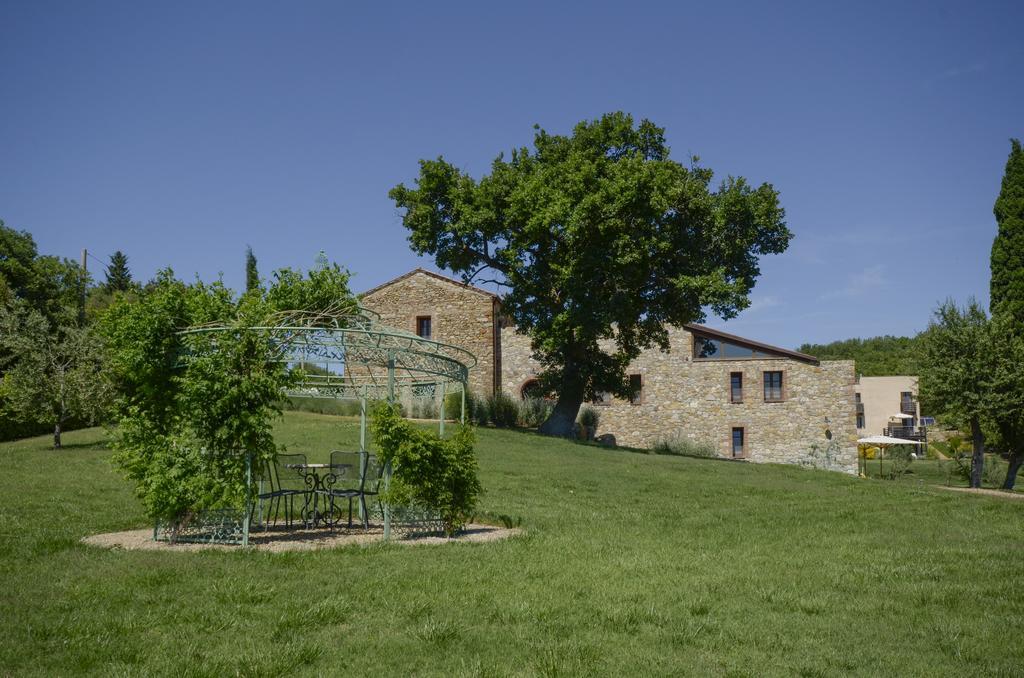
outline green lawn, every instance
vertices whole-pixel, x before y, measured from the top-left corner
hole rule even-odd
[[[110,468],[101,430],[67,433],[65,450],[47,450],[47,437],[0,445],[0,574],[4,583],[0,597],[0,675],[370,675],[573,675],[577,674],[808,675],[1022,675],[1024,652],[1017,633],[1024,622],[1022,522],[1024,502],[943,492],[923,482],[864,480],[796,468],[645,455],[549,440],[528,433],[482,430],[479,439],[484,511],[521,517],[528,534],[505,542],[410,548],[395,545],[288,554],[245,552],[168,553],[107,551],[79,544],[82,535],[148,525],[126,483]],[[295,451],[317,452],[354,444],[358,432],[354,420],[291,412],[279,429],[279,439]]]

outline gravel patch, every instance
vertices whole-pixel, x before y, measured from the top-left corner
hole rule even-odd
[[[249,548],[253,550],[275,552],[321,550],[353,545],[366,545],[383,542],[383,528],[379,525],[371,525],[369,530],[340,528],[332,530],[326,528],[308,529],[273,527],[265,531],[261,527],[250,531]],[[108,549],[174,551],[178,552],[208,550],[236,550],[242,547],[231,545],[180,543],[171,543],[153,540],[152,528],[94,535],[81,538],[83,543]],[[507,538],[523,533],[520,528],[505,528],[471,523],[461,534],[451,538],[440,536],[427,536],[410,538],[392,537],[390,543],[401,545],[428,545],[452,543],[483,543]]]

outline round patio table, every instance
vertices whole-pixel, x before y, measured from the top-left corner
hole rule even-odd
[[[315,527],[319,525],[333,526],[336,521],[332,521],[331,511],[322,511],[319,506],[319,495],[328,493],[329,488],[325,484],[325,479],[333,475],[329,470],[353,468],[351,464],[307,463],[305,464],[286,464],[286,468],[299,471],[303,476],[310,491],[307,495],[302,511],[303,522],[309,527]],[[327,504],[326,498],[323,504]]]

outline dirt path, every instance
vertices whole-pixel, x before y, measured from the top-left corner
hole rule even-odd
[[[977,488],[973,488],[955,487],[935,485],[939,489],[970,494],[990,496],[1008,500],[1024,500],[1024,493],[1010,492],[1000,490]]]

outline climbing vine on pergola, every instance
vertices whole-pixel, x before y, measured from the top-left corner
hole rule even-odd
[[[477,363],[473,354],[459,347],[428,339],[383,325],[376,314],[366,309],[351,307],[335,311],[283,311],[269,315],[262,324],[241,327],[236,323],[216,322],[190,327],[177,333],[185,348],[176,369],[187,370],[197,361],[215,359],[224,336],[236,337],[242,332],[260,337],[269,348],[268,362],[283,366],[290,376],[283,396],[358,401],[360,417],[359,452],[367,452],[367,424],[368,404],[375,401],[408,402],[417,399],[433,399],[439,411],[439,431],[443,436],[446,418],[454,413],[444,411],[450,393],[460,393],[459,419],[465,421],[466,393],[469,369]],[[255,473],[251,459],[247,458],[245,507],[207,510],[191,517],[187,529],[158,520],[154,538],[173,538],[182,541],[220,541],[247,544]],[[383,514],[385,538],[390,535],[392,510],[385,502]],[[385,485],[391,469],[385,468]]]

